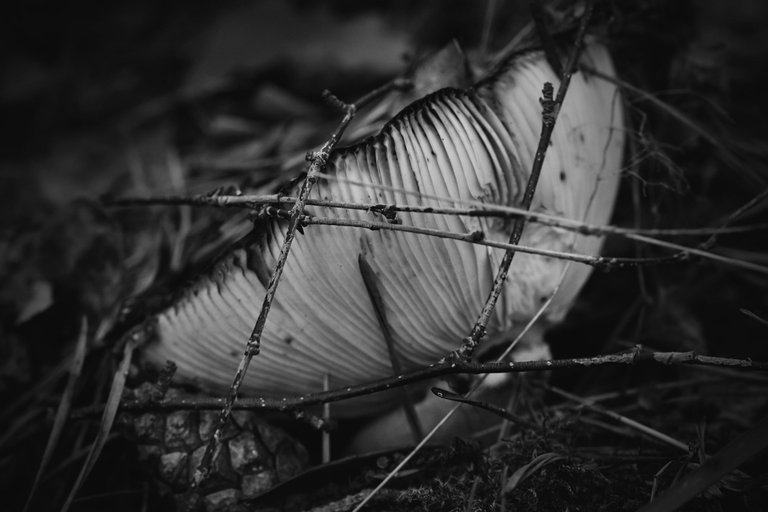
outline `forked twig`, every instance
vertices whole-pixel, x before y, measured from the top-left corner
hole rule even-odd
[[[258,318],[250,335],[242,357],[238,366],[226,400],[218,418],[217,426],[207,445],[203,456],[195,471],[192,488],[196,488],[209,474],[216,446],[220,443],[220,440],[252,358],[259,353],[263,330],[299,224],[299,220],[303,213],[308,198],[320,172],[324,170],[331,153],[338,143],[347,127],[355,116],[356,111],[382,95],[396,88],[403,88],[408,83],[401,80],[395,80],[371,92],[352,104],[344,103],[326,90],[323,96],[345,114],[335,130],[319,151],[308,154],[309,166],[306,177],[302,182],[296,201],[290,211],[289,223],[284,240],[263,301]]]

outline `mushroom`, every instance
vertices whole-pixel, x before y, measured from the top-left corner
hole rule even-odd
[[[386,342],[360,272],[358,258],[363,258],[374,272],[400,364],[404,372],[432,363],[456,348],[473,323],[490,289],[504,250],[403,232],[359,230],[347,227],[312,225],[294,242],[262,339],[262,351],[254,360],[241,390],[261,396],[284,396],[318,391],[327,375],[333,388],[386,377],[393,374]],[[469,202],[513,206],[519,204],[529,175],[541,128],[540,94],[544,82],[559,83],[542,52],[531,50],[512,56],[500,69],[467,90],[444,88],[412,103],[386,124],[376,136],[332,153],[324,176],[313,190],[311,198],[347,202],[393,204],[414,203],[435,207],[465,206]],[[279,219],[261,222],[247,241],[225,255],[173,305],[157,315],[156,340],[145,348],[144,357],[152,363],[176,362],[179,377],[219,391],[228,387],[263,298],[284,237],[285,223]],[[610,81],[576,72],[560,112],[531,209],[596,224],[608,222],[617,192],[624,140],[622,102],[616,87]],[[487,331],[485,346],[503,342],[535,314],[541,303],[555,291],[566,262],[530,254],[517,254]],[[512,222],[500,219],[401,212],[397,216],[403,224],[457,232],[482,232],[487,239],[507,240]],[[520,244],[551,250],[595,254],[600,250],[602,239],[529,222]],[[591,272],[589,266],[571,265],[548,314],[552,322],[563,315]],[[383,221],[381,213],[310,206],[306,213],[331,218]],[[615,74],[606,48],[590,42],[580,60],[605,75]],[[334,409],[343,415],[359,415],[388,407],[389,402],[369,398]]]

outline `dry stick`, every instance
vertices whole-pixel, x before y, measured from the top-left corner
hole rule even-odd
[[[553,85],[548,82],[544,84],[542,106],[542,129],[530,176],[528,180],[522,201],[522,208],[526,210],[530,209],[548,148],[556,122],[559,111],[563,103],[573,73],[582,49],[587,26],[591,17],[593,7],[592,3],[588,2],[582,18],[574,46],[567,63],[557,93],[557,97],[553,100]],[[468,336],[464,339],[461,347],[451,354],[454,358],[467,359],[471,357],[475,349],[486,332],[486,328],[506,280],[515,251],[508,249],[505,253],[494,281],[493,287],[480,314]],[[525,223],[524,219],[518,218],[515,222],[508,242],[513,245],[518,245]]]
[[[466,233],[458,233],[423,227],[349,219],[314,217],[306,215],[301,218],[301,226],[318,225],[364,228],[374,231],[383,230],[406,232],[422,235],[454,240],[517,252],[532,254],[585,264],[603,269],[610,269],[666,263],[680,261],[684,256],[677,255],[655,258],[628,258],[592,256],[520,245],[483,239],[484,235],[481,231]],[[761,267],[764,272],[768,273],[768,268]]]
[[[589,236],[617,235],[676,236],[691,236],[739,233],[768,229],[768,222],[743,226],[699,228],[625,228],[617,226],[599,226],[555,215],[528,211],[518,207],[501,205],[457,198],[449,198],[375,184],[366,184],[372,188],[390,189],[406,194],[420,195],[425,198],[449,201],[460,204],[475,205],[467,208],[427,206],[408,204],[362,203],[307,198],[305,205],[337,209],[360,210],[380,214],[389,219],[393,219],[395,213],[402,212],[489,218],[524,218],[528,221],[576,232]],[[263,195],[211,195],[146,197],[128,197],[107,201],[108,206],[169,205],[186,205],[226,208],[256,209],[265,206],[277,206],[295,203],[298,197],[278,194]],[[359,185],[358,181],[338,179],[348,184]],[[319,178],[336,179],[334,177],[320,173]]]
[[[739,311],[743,314],[756,321],[764,325],[764,326],[768,326],[768,320],[765,319],[759,316],[753,312],[749,310],[740,307]]]
[[[745,213],[760,203],[768,199],[768,187],[763,191],[729,215],[722,221],[721,226],[724,227],[735,221]],[[700,249],[709,249],[716,244],[718,232],[713,233],[709,239],[700,245]]]
[[[457,240],[515,251],[574,261],[605,269],[651,265],[681,261],[693,254],[703,258],[761,273],[768,273],[768,268],[761,265],[712,253],[705,250],[713,245],[717,234],[746,232],[768,228],[768,224],[759,224],[748,226],[726,227],[731,222],[768,195],[768,191],[764,191],[744,206],[729,216],[720,228],[632,229],[611,226],[597,226],[561,217],[538,213],[532,213],[519,208],[479,203],[477,208],[451,208],[373,203],[355,203],[321,200],[307,200],[304,204],[335,208],[356,209],[380,213],[389,219],[397,211],[437,214],[488,217],[500,216],[526,219],[530,221],[574,231],[588,236],[614,234],[644,243],[677,250],[678,252],[669,256],[653,258],[620,258],[588,256],[482,240],[482,232],[462,234],[428,228],[359,220],[305,216],[302,220],[303,225],[316,224],[357,227],[375,230],[381,229],[409,232]],[[295,202],[297,198],[288,196],[270,195],[266,196],[212,196],[149,198],[125,198],[113,203],[119,205],[146,204],[190,204],[226,207],[237,206],[252,208],[258,205],[279,204],[283,202]],[[695,248],[658,240],[644,236],[699,235],[711,234],[711,238]],[[475,203],[471,201],[457,201],[454,202]],[[357,183],[350,180],[343,180],[353,184]]]
[[[547,388],[554,393],[564,398],[577,402],[587,408],[617,421],[649,436],[657,440],[688,453],[689,449],[688,445],[669,436],[636,421],[621,415],[604,407],[600,406],[589,401],[553,386]]]
[[[538,213],[532,213],[519,208],[479,203],[479,207],[467,209],[373,203],[355,203],[321,200],[306,200],[306,205],[363,210],[381,213],[388,218],[396,211],[467,216],[524,218],[530,221],[575,231],[588,236],[595,235],[615,234],[644,243],[677,250],[673,255],[655,258],[617,258],[584,256],[482,240],[479,232],[471,234],[458,234],[434,229],[404,226],[396,224],[347,219],[306,217],[302,220],[305,225],[313,223],[318,224],[404,231],[459,240],[488,246],[575,261],[603,268],[629,267],[681,261],[694,254],[700,257],[762,273],[768,273],[765,266],[712,253],[705,250],[713,245],[716,234],[747,232],[768,228],[767,223],[748,226],[725,227],[744,211],[764,198],[765,191],[733,214],[719,228],[632,229],[609,226],[597,226],[561,217]],[[269,195],[265,196],[211,196],[148,198],[125,198],[113,203],[117,205],[152,204],[189,204],[228,207],[236,206],[252,208],[258,205],[279,204],[283,202],[295,202],[298,198],[287,196]],[[644,236],[699,235],[712,234],[711,238],[698,247],[693,248],[658,240]],[[353,184],[357,183],[350,180],[343,180]],[[476,203],[456,200],[455,202]]]
[[[395,80],[371,92],[353,104],[345,104],[325,90],[324,97],[344,112],[344,116],[335,131],[319,151],[309,154],[310,165],[306,177],[301,185],[297,199],[291,210],[288,228],[274,269],[268,284],[266,294],[257,320],[252,331],[237,369],[225,403],[219,415],[216,429],[208,442],[203,456],[195,471],[192,488],[196,488],[209,474],[216,446],[220,443],[221,436],[229,418],[240,388],[252,358],[260,352],[261,337],[298,226],[298,221],[304,210],[307,198],[318,178],[318,173],[324,170],[331,152],[336,146],[345,130],[356,114],[357,109],[395,88],[402,87],[407,83],[400,80]]]
[[[647,385],[618,391],[613,391],[587,396],[582,398],[590,403],[601,402],[621,398],[626,398],[648,390]],[[712,382],[712,379],[699,377],[681,381],[673,381],[654,385],[652,389],[654,392],[678,389],[683,387],[709,383]],[[563,401],[557,404],[552,405],[547,408],[550,410],[556,410],[571,407],[572,403]]]
[[[673,249],[683,254],[692,254],[700,257],[729,265],[764,274],[768,274],[768,267],[747,261],[724,256],[694,247],[690,247],[651,238],[639,235],[629,235],[628,238],[637,241],[669,249]]]
[[[392,369],[395,375],[401,374],[402,370],[394,340],[384,309],[384,302],[377,284],[377,279],[373,270],[361,252],[358,257],[359,268],[381,330],[386,343]],[[415,444],[423,438],[423,431],[413,401],[406,388],[402,388],[402,404]]]
[[[462,395],[436,387],[432,387],[431,392],[438,397],[443,399],[462,403],[486,410],[497,415],[506,420],[521,426],[538,431],[543,431],[540,426],[505,409],[486,402],[469,399]]]
[[[568,261],[572,261],[604,269],[610,269],[654,265],[684,261],[692,254],[704,258],[768,275],[768,267],[747,261],[727,257],[712,253],[697,247],[689,247],[644,236],[631,234],[624,234],[627,238],[649,244],[677,250],[673,255],[651,258],[633,258],[592,256],[517,245],[510,243],[484,240],[484,232],[459,233],[415,226],[409,226],[387,222],[379,222],[331,217],[314,217],[305,214],[300,220],[301,226],[319,225],[355,227],[373,230],[382,230],[399,231],[456,240],[474,244],[506,249],[508,251],[540,255]],[[288,219],[291,213],[269,207],[264,211],[269,215]]]
[[[306,407],[339,401],[375,393],[447,375],[539,372],[566,369],[624,365],[629,366],[645,363],[652,363],[673,366],[681,365],[708,368],[717,367],[768,372],[768,361],[758,361],[698,355],[694,352],[648,352],[639,345],[628,351],[591,357],[511,362],[499,362],[481,363],[469,361],[444,361],[407,373],[358,385],[336,389],[326,392],[280,398],[240,398],[233,404],[232,409],[255,409],[277,411],[287,411],[299,407]],[[222,408],[224,398],[164,399],[156,402],[123,401],[120,406],[120,412],[142,412],[172,410],[208,410]],[[99,415],[104,405],[86,407],[73,411],[72,418],[77,419]]]

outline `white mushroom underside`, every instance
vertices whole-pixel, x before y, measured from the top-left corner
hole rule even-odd
[[[457,347],[470,329],[487,296],[503,250],[400,232],[361,230],[347,227],[309,226],[295,240],[263,335],[261,352],[252,362],[242,390],[255,394],[278,396],[319,391],[327,374],[333,387],[355,384],[393,375],[387,346],[358,268],[360,253],[375,271],[402,368],[407,371],[431,363]],[[333,154],[326,173],[340,180],[320,180],[311,197],[340,201],[393,204],[416,203],[429,206],[464,206],[455,199],[507,205],[518,205],[529,174],[541,130],[540,92],[545,81],[559,82],[541,54],[518,57],[502,75],[467,92],[443,90],[409,107],[371,140]],[[283,240],[285,223],[273,222],[259,245],[234,251],[219,263],[213,274],[202,278],[186,298],[158,316],[158,341],[147,347],[145,358],[159,364],[171,359],[178,365],[178,376],[219,390],[229,386],[266,293],[264,276],[272,271]],[[576,73],[560,112],[532,209],[599,224],[609,221],[618,183],[623,139],[622,109],[616,89],[610,82]],[[518,253],[487,332],[489,341],[508,339],[555,289],[565,262]],[[425,214],[397,213],[403,224],[463,233],[481,230],[488,239],[507,241],[512,223],[488,219]],[[530,223],[525,230],[521,244],[548,249],[596,254],[602,241]],[[590,267],[571,265],[555,303],[554,314],[562,313],[588,277]],[[311,207],[306,212],[317,216],[382,221],[382,215],[357,211]],[[592,45],[582,59],[605,73],[614,73],[606,50]]]

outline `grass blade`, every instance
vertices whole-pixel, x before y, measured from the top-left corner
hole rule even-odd
[[[122,360],[113,378],[112,384],[96,438],[65,503],[61,508],[61,512],[67,512],[81,486],[93,468],[105,445],[116,416],[124,388],[126,379],[136,344],[133,338],[129,338],[124,347]]]
[[[695,470],[688,474],[664,492],[654,501],[640,509],[639,512],[669,512],[674,511],[745,462],[768,447],[768,416],[751,430],[743,434],[725,447]]]
[[[77,342],[75,348],[74,356],[71,363],[68,380],[57,409],[52,429],[50,434],[36,475],[23,510],[25,512],[29,510],[42,476],[50,461],[60,438],[65,423],[70,410],[75,390],[75,386],[81,373],[87,351],[87,336],[88,326],[87,319],[83,317]]]

